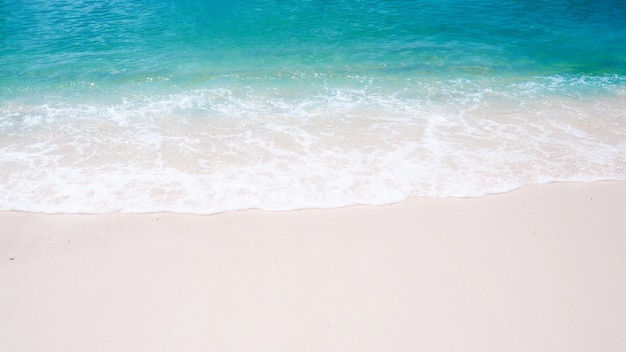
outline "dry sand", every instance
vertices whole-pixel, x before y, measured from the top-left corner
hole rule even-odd
[[[48,215],[8,212],[0,214],[0,351],[360,351],[624,351],[626,347],[626,182],[607,182],[591,184],[558,184],[528,187],[508,194],[476,199],[416,199],[396,205],[277,213],[250,211],[204,216],[165,214],[123,215]]]

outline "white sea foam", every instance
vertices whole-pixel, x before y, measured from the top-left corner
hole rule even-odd
[[[312,94],[289,94],[250,89],[204,88],[173,93],[126,97],[114,103],[57,101],[39,105],[6,101],[0,107],[0,210],[77,213],[166,211],[204,214],[251,208],[274,210],[339,207],[357,204],[388,204],[416,196],[433,197],[476,197],[513,190],[524,185],[560,181],[593,181],[626,178],[626,99],[620,90],[590,98],[562,92],[564,85],[602,86],[602,81],[577,78],[577,83],[558,76],[532,82],[513,82],[501,90],[466,80],[445,81],[436,87],[416,84],[389,94],[379,89],[353,89],[328,86]],[[552,94],[551,86],[561,87],[558,94]]]

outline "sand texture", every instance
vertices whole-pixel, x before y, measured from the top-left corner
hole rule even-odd
[[[273,351],[361,351],[550,351],[623,351],[626,346],[626,182],[604,182],[592,184],[557,184],[529,187],[507,194],[477,199],[416,199],[390,206],[280,212],[247,211],[205,216],[168,214],[48,215],[11,212],[0,213],[0,351]]]

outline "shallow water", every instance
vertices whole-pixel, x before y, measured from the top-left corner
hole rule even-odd
[[[537,183],[626,179],[626,45],[626,4],[621,1],[574,2],[570,1],[252,1],[17,1],[0,7],[0,210],[97,213],[115,211],[138,212],[163,211],[206,213],[252,208],[274,210],[392,203],[416,196],[441,197],[479,197]]]

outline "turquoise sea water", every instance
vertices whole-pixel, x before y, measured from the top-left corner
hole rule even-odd
[[[392,203],[416,196],[441,197],[477,197],[538,183],[626,179],[626,44],[626,1],[451,0],[341,1],[238,0],[224,1],[90,1],[0,1],[0,210],[57,212],[164,211],[206,213],[252,208],[274,210]]]

